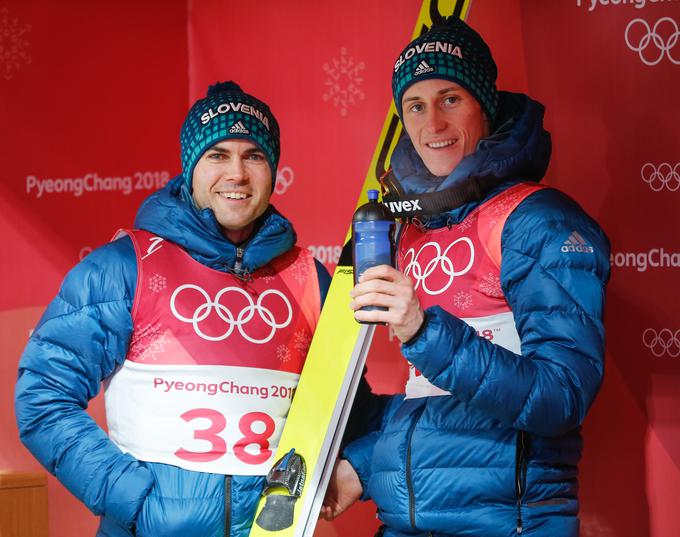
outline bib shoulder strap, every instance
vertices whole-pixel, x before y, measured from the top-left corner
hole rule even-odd
[[[482,209],[483,212],[493,214],[493,218],[489,219],[490,228],[486,243],[488,252],[492,260],[500,270],[501,264],[501,236],[507,219],[522,201],[532,194],[547,187],[536,183],[520,183],[509,188],[488,202]]]
[[[302,311],[312,330],[316,327],[320,314],[321,307],[319,282],[314,258],[308,249],[294,246],[292,248],[271,262],[272,267],[291,288],[298,289]]]

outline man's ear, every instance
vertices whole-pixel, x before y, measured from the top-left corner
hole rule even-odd
[[[482,111],[483,131],[483,136],[481,137],[485,138],[489,136],[491,132],[490,122],[489,121],[486,112]]]

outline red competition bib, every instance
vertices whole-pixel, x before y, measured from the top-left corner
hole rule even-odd
[[[109,436],[120,448],[141,460],[170,464],[191,470],[234,475],[265,475],[270,468],[320,312],[320,292],[313,258],[307,250],[295,247],[255,272],[249,282],[207,267],[194,260],[180,247],[146,231],[126,231],[134,244],[138,267],[137,286],[132,313],[134,328],[125,362],[107,382],[105,397]]]
[[[471,212],[461,223],[452,226],[424,231],[411,224],[406,225],[401,235],[398,251],[398,267],[414,281],[417,295],[423,308],[438,305],[476,329],[479,336],[483,337],[516,353],[520,353],[520,343],[512,312],[502,291],[500,279],[501,249],[500,238],[506,219],[523,199],[543,187],[537,184],[519,184],[509,188]],[[447,395],[450,393],[431,384],[412,364],[405,390],[407,398]]]

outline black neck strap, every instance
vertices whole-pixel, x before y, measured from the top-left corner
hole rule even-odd
[[[382,196],[383,202],[395,217],[408,219],[419,216],[430,216],[440,214],[456,208],[470,201],[479,201],[494,187],[499,183],[495,177],[487,177],[481,178],[471,177],[465,180],[460,184],[444,190],[440,191],[419,194],[415,193],[405,193],[403,187],[390,169],[380,180],[382,188]]]

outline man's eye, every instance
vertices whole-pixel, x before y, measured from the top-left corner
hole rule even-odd
[[[452,96],[454,95],[445,97],[444,102],[445,104],[450,105],[455,104],[459,99],[459,97],[457,96]]]
[[[412,112],[419,112],[423,110],[423,105],[419,103],[415,103],[408,109]]]
[[[263,154],[259,153],[251,153],[248,157],[249,160],[260,161],[266,160]]]
[[[213,153],[209,153],[206,158],[212,160],[221,160],[225,157],[224,156],[222,153],[216,152],[211,152]]]

